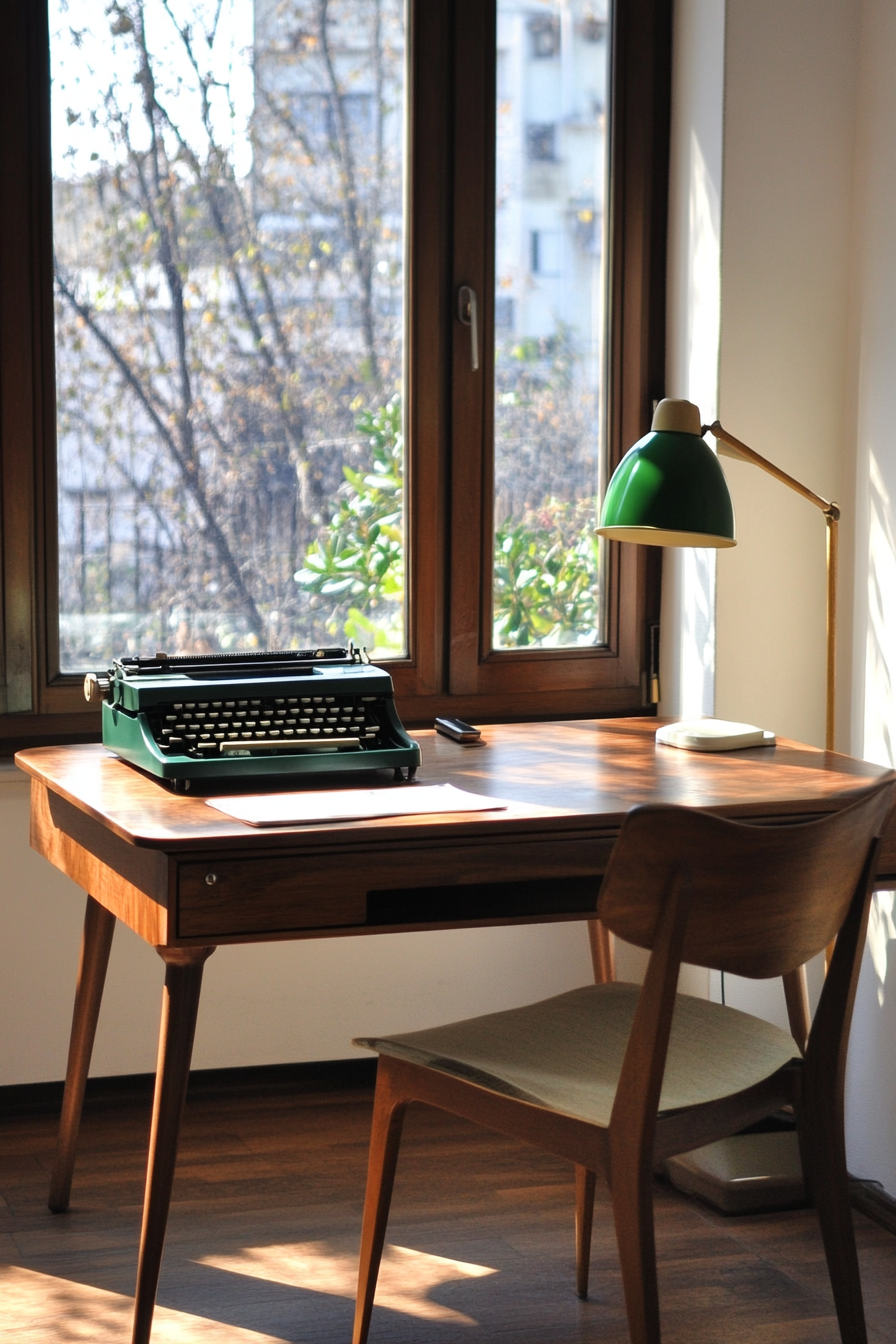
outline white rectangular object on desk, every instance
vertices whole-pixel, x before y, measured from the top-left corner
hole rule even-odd
[[[328,790],[210,798],[206,801],[209,806],[237,820],[258,827],[296,825],[370,819],[409,815],[428,815],[506,810],[507,802],[465,791],[448,784],[439,785],[398,788]]]
[[[694,751],[717,752],[733,750],[756,746],[773,746],[776,742],[775,733],[753,725],[710,718],[675,722],[659,728],[656,733],[656,743]]]

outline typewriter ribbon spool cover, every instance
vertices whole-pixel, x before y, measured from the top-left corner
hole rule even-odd
[[[88,675],[84,690],[89,700],[102,696],[103,744],[123,759],[185,791],[196,781],[236,778],[287,778],[312,773],[392,769],[398,778],[412,779],[420,760],[420,748],[405,732],[396,711],[390,674],[370,664],[365,653],[352,647],[278,652],[120,658],[104,676]]]

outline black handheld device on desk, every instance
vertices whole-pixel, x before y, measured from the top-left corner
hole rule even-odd
[[[242,778],[279,778],[323,772],[393,768],[396,779],[413,778],[420,761],[420,746],[409,738],[396,713],[390,674],[370,664],[365,653],[352,647],[274,652],[119,658],[105,675],[87,674],[84,693],[89,701],[102,700],[103,743],[117,755],[185,792],[193,782]]]

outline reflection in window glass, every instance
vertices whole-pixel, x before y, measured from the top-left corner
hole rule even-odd
[[[601,551],[595,534],[603,443],[602,398],[604,307],[604,196],[608,54],[608,0],[498,0],[495,351],[495,541],[493,601],[493,642],[496,649],[600,644],[604,638]]]
[[[330,645],[352,638],[383,657],[405,651],[402,488],[403,186],[405,21],[403,0],[115,0],[51,0],[51,30],[57,390],[60,648],[63,671],[95,667],[120,654],[162,648],[172,653]]]

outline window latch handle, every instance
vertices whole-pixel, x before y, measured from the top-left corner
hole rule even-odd
[[[475,290],[470,285],[461,285],[458,291],[458,301],[457,316],[460,323],[470,328],[471,348],[471,371],[476,372],[479,367],[479,350],[477,298]]]

